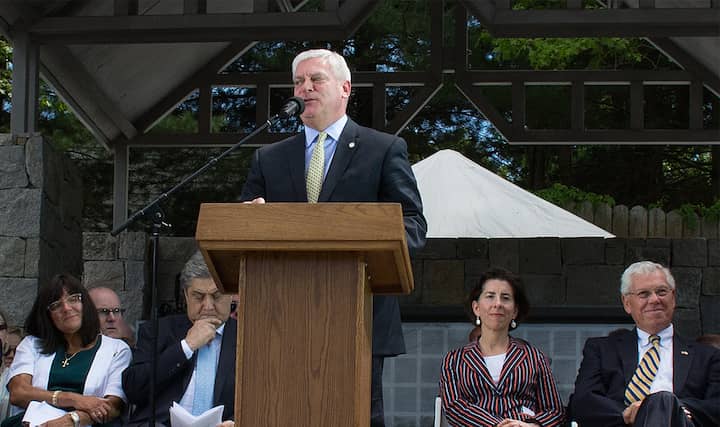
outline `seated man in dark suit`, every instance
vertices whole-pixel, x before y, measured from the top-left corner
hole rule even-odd
[[[223,420],[232,420],[234,412],[234,392],[237,321],[229,318],[231,301],[231,295],[221,293],[212,278],[201,255],[198,251],[188,261],[181,272],[180,279],[187,305],[187,314],[166,317],[159,320],[156,396],[156,422],[169,426],[169,409],[175,401],[193,414],[198,415],[214,406],[224,405]],[[148,322],[140,328],[137,345],[131,365],[123,372],[123,387],[130,404],[136,405],[129,417],[129,425],[142,425],[148,422],[150,415],[150,390],[152,342]]]
[[[608,337],[587,339],[575,385],[575,391],[570,403],[570,411],[581,427],[646,426],[650,427],[679,426],[709,427],[720,425],[720,350],[684,339],[674,332],[672,321],[676,300],[675,280],[668,269],[659,264],[643,260],[628,267],[621,277],[621,295],[624,308],[637,324],[633,331],[622,329],[611,333]]]

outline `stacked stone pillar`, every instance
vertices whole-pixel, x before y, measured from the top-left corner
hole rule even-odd
[[[10,324],[22,325],[36,295],[39,284],[46,282],[56,273],[68,272],[79,277],[82,271],[82,234],[81,229],[83,198],[81,177],[77,169],[63,153],[55,149],[47,139],[38,134],[16,136],[0,135],[0,308],[8,314]]]

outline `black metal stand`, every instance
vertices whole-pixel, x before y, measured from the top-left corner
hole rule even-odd
[[[132,215],[122,224],[111,231],[111,235],[116,236],[130,225],[141,218],[151,218],[152,222],[151,232],[152,254],[151,277],[150,281],[151,291],[151,317],[150,321],[151,327],[150,335],[152,339],[151,367],[152,371],[150,386],[150,399],[151,413],[148,426],[154,427],[156,418],[156,397],[157,355],[158,316],[157,299],[157,282],[159,266],[159,238],[162,228],[171,226],[164,222],[164,215],[159,204],[170,196],[191,182],[222,159],[237,149],[255,136],[280,120],[297,114],[301,114],[304,109],[304,104],[301,98],[291,98],[285,104],[280,113],[276,114],[248,135],[216,157],[211,158],[208,162],[185,178],[169,190],[163,193],[144,207]]]

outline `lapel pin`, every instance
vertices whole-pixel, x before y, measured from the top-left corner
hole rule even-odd
[[[349,148],[351,149],[355,147],[355,142],[350,142],[348,145]]]
[[[683,350],[679,353],[681,353],[681,355],[683,355],[687,356],[689,353],[687,351]]]

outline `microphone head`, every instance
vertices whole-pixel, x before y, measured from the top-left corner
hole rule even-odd
[[[296,97],[290,97],[284,104],[280,112],[280,116],[285,118],[301,114],[304,110],[305,107],[303,99]]]

